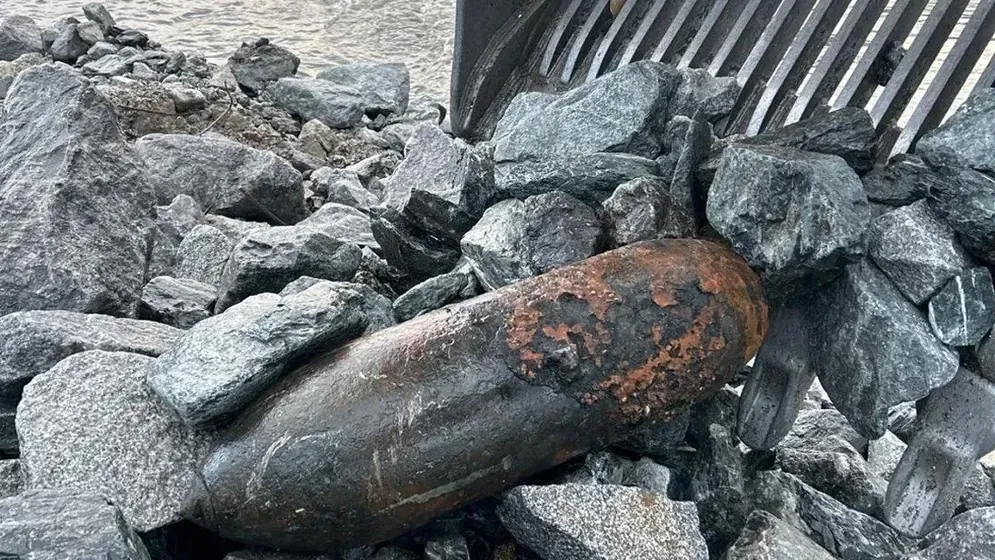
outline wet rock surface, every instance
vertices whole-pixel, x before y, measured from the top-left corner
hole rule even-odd
[[[958,111],[940,127],[924,136],[917,144],[916,153],[931,164],[938,166],[950,166],[975,169],[984,172],[995,172],[995,137],[991,133],[992,126],[995,125],[995,91],[981,90],[964,103]]]
[[[952,346],[974,346],[995,326],[995,288],[993,288],[991,272],[986,268],[976,268],[954,277],[929,301],[929,319],[934,332],[941,341]]]
[[[778,560],[796,558],[803,558],[815,560],[829,560],[836,558],[816,544],[803,533],[791,525],[762,510],[755,510],[749,517],[741,535],[729,550],[726,556],[727,560]]]

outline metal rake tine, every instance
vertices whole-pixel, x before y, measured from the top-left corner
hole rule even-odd
[[[635,60],[639,56],[641,48],[647,45],[651,33],[654,29],[657,21],[664,21],[672,15],[668,12],[672,12],[677,3],[677,0],[654,0],[653,3],[644,15],[640,24],[623,53],[619,61],[620,66],[628,64]],[[666,9],[668,13],[664,15]]]
[[[980,0],[974,12],[933,80],[916,107],[891,150],[890,154],[903,153],[909,150],[925,132],[939,126],[965,84],[991,40],[995,27],[995,0]]]
[[[675,50],[681,46],[687,38],[697,31],[702,17],[710,8],[714,0],[684,0],[683,4],[663,37],[649,59],[658,62],[669,62],[673,56]]]
[[[980,75],[979,79],[971,93],[971,95],[977,94],[979,92],[988,88],[995,87],[995,55],[989,61],[987,65]]]
[[[752,22],[767,18],[773,12],[780,0],[750,0],[745,6],[725,39],[708,66],[707,72],[715,76],[724,76],[731,71],[738,71],[746,55],[750,52],[748,46],[754,43],[763,31],[763,25],[751,25]]]
[[[744,4],[735,0],[716,0],[697,32],[692,39],[677,65],[678,68],[700,67],[703,62],[712,56],[715,50],[719,47],[723,37],[735,23]]]
[[[594,2],[594,7],[583,24],[574,35],[561,77],[561,82],[565,84],[570,83],[583,60],[596,38],[594,32],[597,27],[611,17],[608,1]]]
[[[606,63],[610,64],[613,57],[619,47],[619,43],[624,39],[623,29],[628,26],[639,0],[628,0],[614,20],[608,31],[601,41],[596,51],[588,72],[588,81],[593,80],[604,72]]]
[[[850,13],[840,29],[838,35],[832,39],[812,73],[810,80],[799,90],[796,100],[785,120],[785,124],[791,124],[808,117],[819,107],[827,104],[857,56],[887,4],[889,0],[856,0]]]
[[[556,25],[549,39],[538,71],[541,76],[549,76],[555,63],[557,58],[565,47],[569,38],[567,31],[575,19],[581,7],[585,0],[571,0],[567,8],[557,20]]]

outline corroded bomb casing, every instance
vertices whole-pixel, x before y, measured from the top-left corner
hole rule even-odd
[[[203,486],[193,489],[187,516],[225,537],[239,541],[293,550],[325,551],[374,543],[396,537],[453,509],[494,494],[527,477],[624,436],[627,429],[641,421],[673,417],[718,389],[756,353],[767,331],[767,310],[758,278],[740,258],[718,245],[697,240],[661,240],[629,246],[443,309],[361,339],[317,359],[287,376],[256,401],[226,430],[202,468]]]

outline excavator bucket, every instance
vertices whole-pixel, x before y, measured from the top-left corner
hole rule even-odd
[[[814,114],[848,106],[866,108],[877,125],[879,158],[909,151],[924,133],[939,125],[952,108],[975,89],[992,87],[995,76],[995,58],[990,48],[995,30],[995,0],[458,0],[456,41],[452,85],[452,126],[457,135],[478,139],[487,138],[510,100],[522,91],[563,91],[594,79],[630,62],[649,59],[682,67],[702,68],[717,76],[735,76],[743,90],[732,114],[715,130],[721,134],[755,134],[801,120]]]

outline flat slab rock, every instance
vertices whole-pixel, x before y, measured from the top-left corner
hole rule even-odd
[[[186,333],[173,348],[158,359],[149,380],[150,387],[190,426],[207,426],[224,422],[244,407],[274,382],[298,360],[315,351],[331,349],[361,334],[370,322],[363,304],[364,293],[342,284],[320,282],[300,292],[283,296],[268,293],[251,297],[216,316],[199,323]]]
[[[881,437],[888,427],[888,411],[891,406],[925,397],[931,390],[946,384],[957,374],[959,363],[958,353],[947,347],[934,335],[925,315],[910,302],[873,263],[867,259],[847,267],[843,276],[818,295],[813,312],[815,316],[813,358],[821,383],[838,409],[861,435],[870,438]]]
[[[972,168],[984,172],[995,172],[995,91],[991,88],[984,88],[969,98],[950,119],[920,139],[917,144],[916,153],[932,165]]]
[[[18,496],[0,500],[0,509],[4,514],[0,521],[0,555],[17,558],[44,560],[66,559],[71,560],[100,559],[115,560],[148,560],[150,556],[139,536],[124,522],[120,510],[98,494],[79,493],[63,490],[30,491]]]
[[[318,73],[316,78],[355,89],[362,95],[364,109],[367,113],[403,115],[408,108],[410,91],[410,73],[404,63],[377,63],[357,62],[329,68]]]
[[[300,78],[286,77],[278,80],[276,84],[269,88],[269,93],[279,105],[306,121],[317,119],[331,128],[344,129],[350,128],[360,123],[364,115],[363,96],[358,90],[328,81],[309,78]]]
[[[154,231],[154,194],[136,156],[119,132],[113,107],[87,80],[65,65],[47,64],[22,71],[7,94],[0,136],[0,315],[22,310],[57,309],[129,316],[135,314]]]
[[[655,558],[704,560],[708,558],[708,551],[704,540],[699,532],[697,510],[693,503],[671,501],[664,496],[647,490],[622,486],[567,484],[546,486],[521,486],[508,491],[497,511],[501,520],[518,541],[536,552],[546,560],[626,560],[634,558]]]
[[[21,462],[28,490],[60,488],[102,495],[120,507],[126,521],[139,531],[149,531],[180,520],[184,497],[197,479],[197,467],[208,451],[210,441],[208,435],[193,433],[159,399],[145,384],[155,358],[122,352],[89,351],[71,356],[35,379],[25,389],[16,419],[21,445]]]
[[[380,246],[374,237],[371,218],[365,213],[355,208],[342,204],[329,202],[323,205],[307,219],[297,225],[304,227],[308,227],[320,230],[333,238],[376,250],[380,250]]]
[[[5,333],[0,339],[0,394],[15,394],[31,379],[47,371],[65,358],[77,353],[92,350],[100,350],[158,356],[168,350],[182,334],[178,329],[155,322],[116,318],[110,316],[59,311],[25,311],[0,317],[0,332]]]
[[[969,169],[942,168],[937,171],[941,181],[930,189],[930,207],[939,217],[956,231],[962,244],[975,256],[991,264],[995,264],[995,180],[992,176]]]
[[[751,513],[739,537],[723,558],[730,560],[832,560],[836,558],[816,544],[803,533],[794,527],[771,514],[762,510],[757,510]]]
[[[141,304],[139,311],[140,316],[181,329],[186,329],[211,316],[214,303],[217,298],[217,287],[190,279],[178,279],[167,276],[152,278],[143,290]]]

